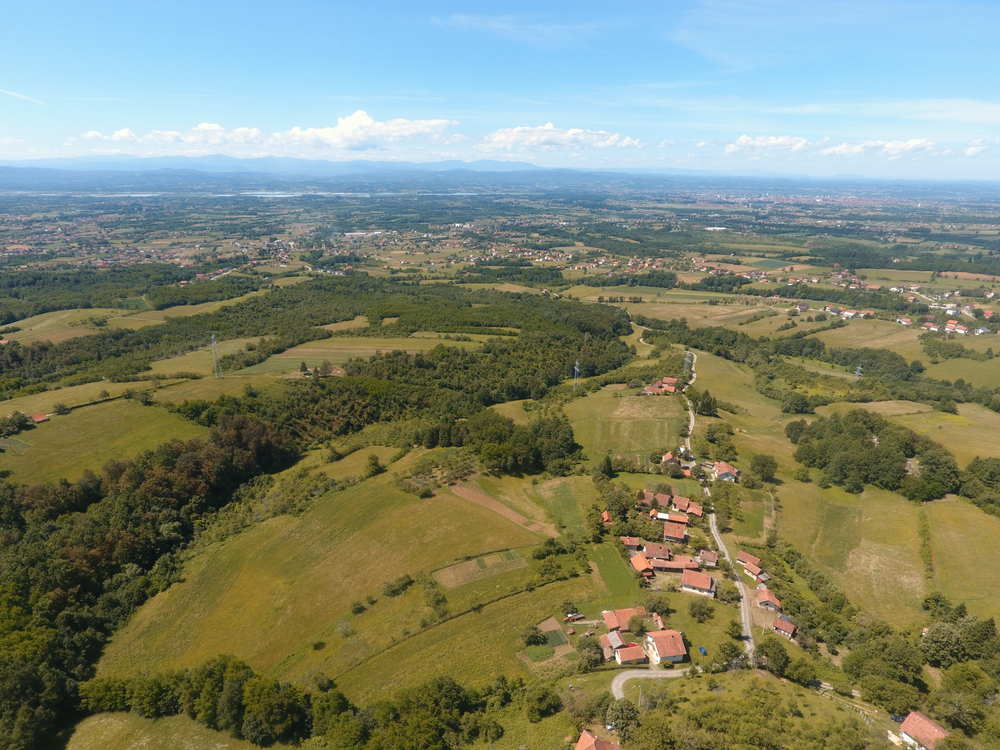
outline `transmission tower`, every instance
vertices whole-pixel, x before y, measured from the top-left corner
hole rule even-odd
[[[223,376],[216,338],[214,332],[211,335],[211,342],[214,359],[214,370],[215,378],[221,380]]]
[[[856,381],[860,379],[863,373],[862,370],[862,366],[859,364],[855,371]]]
[[[573,388],[574,393],[578,384],[580,371],[579,364],[576,360],[574,368],[574,379]]]

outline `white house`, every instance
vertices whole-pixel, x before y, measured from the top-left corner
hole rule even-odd
[[[658,664],[662,661],[677,663],[681,662],[687,654],[682,635],[677,630],[663,630],[647,633],[647,647],[651,664]]]
[[[919,711],[914,711],[909,714],[900,726],[902,742],[907,746],[919,750],[934,750],[936,743],[941,739],[948,736],[949,732]]]
[[[690,569],[686,569],[683,573],[680,582],[680,587],[682,591],[710,597],[714,599],[716,591],[716,581],[712,576]]]

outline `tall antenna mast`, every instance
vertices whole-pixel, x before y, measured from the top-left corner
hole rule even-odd
[[[579,379],[580,368],[579,367],[579,361],[577,360],[574,367],[574,378],[573,389],[575,393],[577,387]]]
[[[211,342],[214,359],[214,372],[215,378],[220,380],[223,379],[223,374],[215,335],[214,331],[211,335]]]

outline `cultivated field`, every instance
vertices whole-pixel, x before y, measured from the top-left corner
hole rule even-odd
[[[568,403],[564,409],[573,426],[577,442],[583,446],[585,455],[593,462],[610,451],[616,454],[646,454],[663,449],[670,450],[679,442],[678,431],[686,420],[678,399],[674,397],[642,397],[630,395],[631,391],[600,390]]]

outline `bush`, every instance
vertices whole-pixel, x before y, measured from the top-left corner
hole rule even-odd
[[[535,625],[528,625],[522,632],[522,640],[527,647],[547,644],[547,639],[540,629]]]
[[[702,598],[697,598],[690,602],[688,609],[691,616],[701,624],[714,617],[714,607],[706,600]]]
[[[537,723],[547,716],[557,713],[562,707],[562,702],[557,692],[549,686],[539,684],[531,688],[526,692],[524,700],[526,708],[526,714],[530,723]]]

